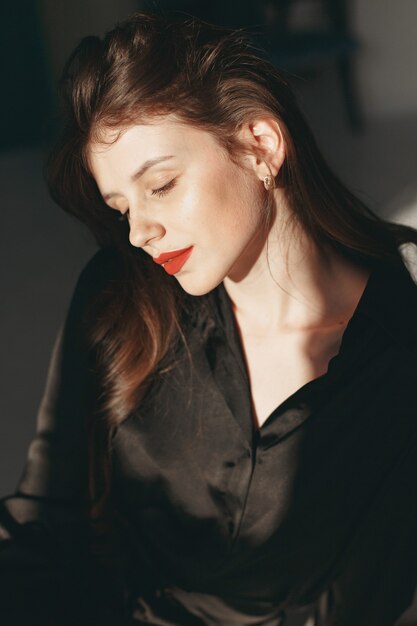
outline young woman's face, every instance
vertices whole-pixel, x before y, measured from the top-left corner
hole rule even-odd
[[[135,125],[122,132],[115,142],[107,145],[97,144],[90,145],[89,160],[93,176],[106,203],[129,220],[131,244],[141,248],[161,264],[161,271],[166,271],[177,279],[183,289],[192,295],[202,295],[213,289],[228,276],[237,280],[247,274],[259,256],[265,243],[265,230],[262,226],[265,201],[265,192],[262,182],[252,169],[246,170],[234,164],[209,133],[165,118],[160,122],[147,125]],[[109,131],[104,139],[111,140],[117,135]]]

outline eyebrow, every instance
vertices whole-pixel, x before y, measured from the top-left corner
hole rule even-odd
[[[172,159],[174,155],[164,155],[166,156],[161,156],[146,160],[140,167],[140,168],[133,173],[130,178],[130,181],[133,182],[137,181],[140,177],[144,175],[147,170],[153,166],[169,159]],[[109,192],[103,195],[103,199],[106,201],[110,199],[115,196],[120,195],[118,192]]]

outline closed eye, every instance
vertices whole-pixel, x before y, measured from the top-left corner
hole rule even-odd
[[[161,188],[152,190],[151,195],[155,195],[159,197],[162,197],[175,187],[176,183],[176,179],[175,178],[169,182]]]
[[[175,178],[162,187],[151,191],[151,195],[155,195],[159,197],[163,197],[164,196],[171,190],[175,187],[176,183],[177,182]],[[127,209],[124,213],[119,216],[118,219],[120,221],[126,221],[129,217],[129,209]]]

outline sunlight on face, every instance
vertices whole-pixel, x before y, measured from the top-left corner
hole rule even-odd
[[[131,244],[141,248],[155,259],[161,255],[161,270],[174,275],[183,289],[192,295],[202,295],[213,289],[228,276],[247,272],[260,253],[265,239],[261,229],[264,206],[264,191],[261,182],[251,170],[238,167],[229,157],[211,134],[167,118],[156,123],[132,125],[122,132],[114,143],[90,145],[89,156],[91,170],[102,196],[109,206],[125,215],[129,221]],[[103,139],[111,142],[117,135],[109,130]]]

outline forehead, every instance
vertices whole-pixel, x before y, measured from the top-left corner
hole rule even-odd
[[[161,118],[144,123],[134,124],[122,127],[100,129],[98,137],[87,145],[86,154],[88,164],[93,174],[103,167],[119,164],[123,166],[131,162],[134,156],[135,161],[152,159],[162,154],[171,154],[178,157],[205,152],[214,148],[219,150],[219,144],[212,134],[188,124],[168,118]]]

